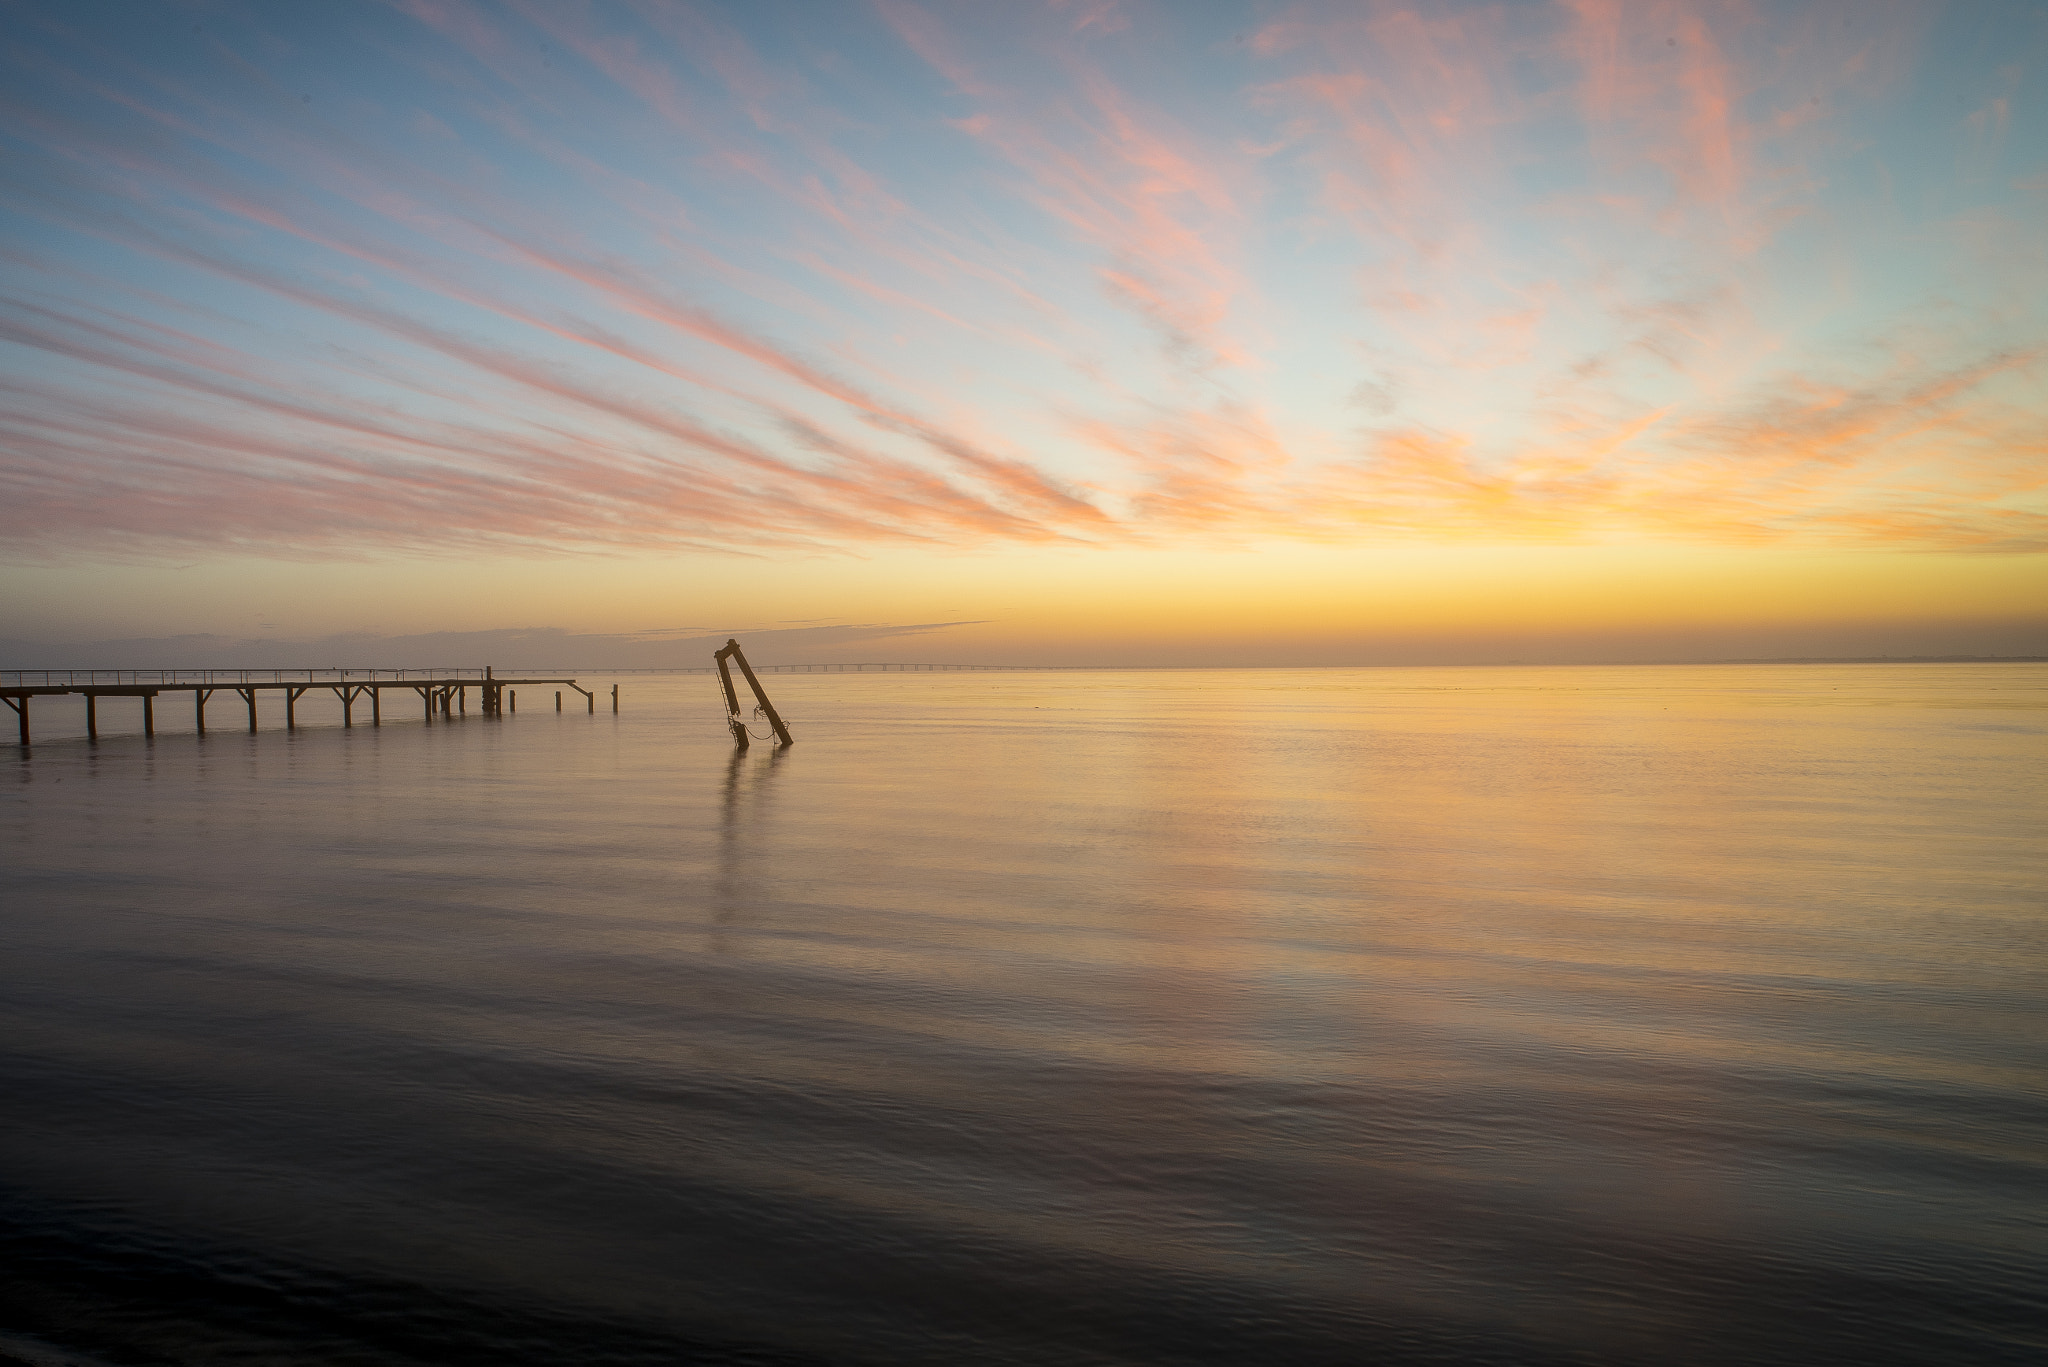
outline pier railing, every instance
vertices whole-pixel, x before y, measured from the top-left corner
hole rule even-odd
[[[342,682],[483,679],[486,671],[481,666],[402,669],[338,668],[318,669],[102,670],[0,670],[0,687],[47,687],[176,685],[222,685],[262,683],[297,683],[320,684]]]

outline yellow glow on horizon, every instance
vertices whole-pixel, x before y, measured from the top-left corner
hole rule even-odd
[[[1483,653],[1487,642],[1643,634],[1667,641],[1686,633],[1946,623],[1956,627],[2039,620],[2048,601],[2048,557],[1791,551],[1639,545],[1357,549],[1282,543],[1248,550],[1014,550],[976,555],[897,554],[754,561],[708,556],[667,559],[597,557],[474,561],[376,560],[348,566],[266,561],[210,563],[175,573],[144,567],[99,567],[89,572],[99,600],[131,615],[123,635],[157,637],[165,620],[225,636],[301,639],[348,631],[376,635],[534,627],[602,634],[685,628],[770,632],[808,624],[974,622],[980,625],[894,641],[883,656],[930,659],[1041,652],[1115,657],[1132,647],[1229,660],[1273,642],[1300,656],[1328,646],[1345,659],[1381,639],[1452,642]],[[22,570],[13,577],[17,606],[46,640],[79,639],[61,626],[80,571]]]

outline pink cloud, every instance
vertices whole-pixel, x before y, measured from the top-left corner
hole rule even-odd
[[[976,72],[955,41],[923,10],[891,0],[880,9],[909,46],[963,92],[983,102],[984,108],[953,125],[992,149],[1025,176],[1017,189],[1033,206],[1105,255],[1096,268],[1106,289],[1157,329],[1172,354],[1193,366],[1250,364],[1251,355],[1230,330],[1232,307],[1250,289],[1233,257],[1233,244],[1243,231],[1243,177],[1230,162],[1251,157],[1202,145],[1161,110],[1143,107],[1079,52],[1063,52],[1059,65],[1067,77],[1055,91],[1009,90]]]
[[[1988,209],[1948,219],[1952,274],[1885,316],[1838,323],[1873,290],[1844,264],[1857,227],[1826,198],[1828,157],[1851,140],[1834,108],[1896,82],[1913,25],[1869,39],[1728,4],[1301,5],[1231,50],[1238,83],[1191,88],[1145,58],[1171,29],[1157,12],[1091,0],[988,16],[882,0],[877,34],[953,88],[911,123],[839,101],[825,61],[770,60],[725,20],[652,2],[616,9],[403,0],[440,105],[319,118],[245,60],[234,83],[86,62],[57,73],[68,99],[8,109],[23,159],[18,204],[61,245],[8,251],[0,337],[38,382],[0,389],[7,533],[19,543],[425,546],[804,548],[1378,538],[1560,540],[1631,536],[1992,550],[2042,546],[2041,291],[2048,269],[2025,215]],[[1951,114],[1950,134],[1982,180],[2021,115],[2002,85]],[[1781,304],[1810,261],[1784,246],[1795,224],[1833,279]],[[507,168],[533,162],[557,178],[535,196]],[[893,149],[905,137],[953,159],[923,167]],[[573,110],[604,109],[605,136],[577,136]]]

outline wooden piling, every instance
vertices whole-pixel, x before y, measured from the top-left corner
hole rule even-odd
[[[728,724],[738,750],[744,751],[750,748],[749,734],[742,715],[727,662],[729,654],[734,647],[729,643],[728,648],[715,653],[715,660],[723,692],[728,705]]]
[[[793,741],[785,725],[763,689],[735,639],[729,639],[726,649],[738,664],[781,744],[785,746],[792,745]]]
[[[202,736],[206,735],[205,712],[205,703],[210,697],[212,690],[194,689],[195,709],[195,734]]]
[[[254,735],[258,729],[258,719],[256,695],[258,690],[252,688],[236,690],[244,697],[247,705],[248,719],[248,731]]]
[[[562,692],[558,690],[554,693],[555,709],[558,713],[562,711]]]
[[[615,683],[611,689],[611,700],[613,713],[617,714],[619,710],[619,686]]]
[[[342,702],[344,714],[344,728],[352,728],[352,714],[353,692],[345,686],[337,690]]]
[[[153,703],[155,694],[146,692],[142,695],[143,709],[144,729],[145,739],[153,739],[154,731]]]
[[[19,743],[25,749],[31,745],[29,710],[29,696],[7,699],[7,704],[16,711],[18,717],[19,733]]]
[[[88,692],[86,696],[86,711],[89,742],[97,743],[98,737],[96,711],[97,696]]]

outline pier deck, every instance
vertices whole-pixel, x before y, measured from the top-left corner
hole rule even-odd
[[[141,698],[144,736],[155,736],[155,700],[161,693],[191,694],[197,733],[206,734],[206,703],[217,692],[233,692],[245,703],[249,733],[258,730],[257,696],[265,691],[284,695],[286,729],[296,728],[296,701],[310,690],[332,690],[341,701],[344,727],[354,727],[353,707],[367,695],[370,707],[369,725],[382,725],[381,694],[388,689],[410,690],[419,695],[426,723],[467,712],[467,692],[477,689],[482,715],[503,716],[509,692],[521,686],[563,685],[585,696],[589,712],[595,712],[595,694],[570,678],[498,678],[488,667],[474,671],[290,670],[153,671],[9,671],[9,681],[0,682],[0,700],[17,715],[20,745],[31,746],[30,703],[35,697],[81,695],[85,697],[88,741],[98,740],[98,699],[105,697]]]

